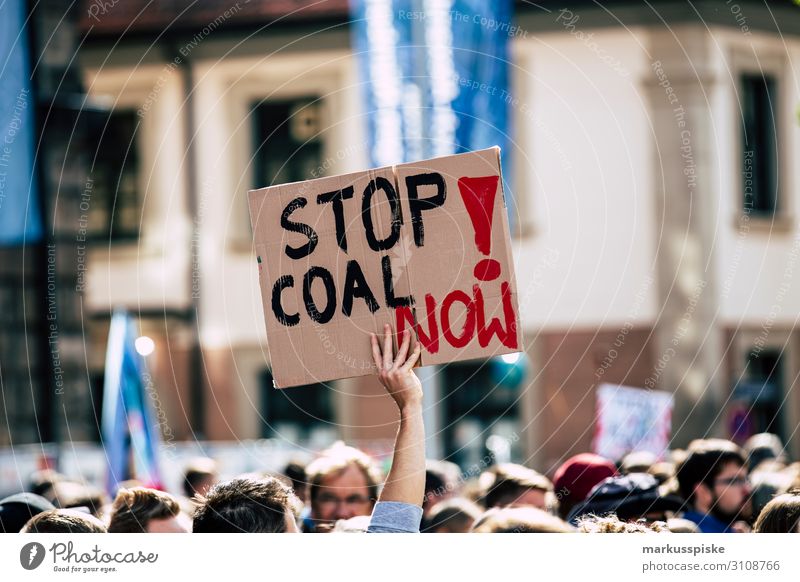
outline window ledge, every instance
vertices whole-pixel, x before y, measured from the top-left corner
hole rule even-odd
[[[524,221],[526,222],[519,223],[512,228],[511,236],[512,242],[521,243],[527,242],[535,238],[539,234],[539,230],[531,221]]]
[[[90,254],[91,260],[116,261],[136,261],[161,257],[163,254],[163,249],[157,247],[144,245],[140,239],[133,241],[114,241],[109,244],[107,241],[102,243],[90,244],[88,249]]]
[[[734,216],[733,225],[735,229],[746,229],[753,232],[760,233],[768,233],[785,234],[793,231],[795,227],[795,220],[794,216],[786,214],[780,214],[770,217],[751,214],[740,213]]]
[[[233,254],[247,255],[251,255],[255,256],[254,240],[243,237],[233,237],[227,241],[226,247],[229,252]]]

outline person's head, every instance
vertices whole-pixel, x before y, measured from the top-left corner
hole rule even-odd
[[[657,521],[649,523],[641,522],[626,522],[613,515],[602,516],[592,515],[586,515],[581,517],[578,523],[578,530],[582,533],[671,533],[666,523]]]
[[[793,490],[791,492],[775,497],[764,507],[755,523],[754,528],[754,533],[800,533],[800,490]]]
[[[646,473],[633,473],[607,478],[595,487],[584,502],[574,507],[568,518],[569,522],[575,524],[585,515],[604,515],[612,513],[624,521],[640,520],[653,521],[665,521],[683,507],[683,501],[679,497],[663,493],[656,478]]]
[[[656,455],[648,451],[633,451],[624,456],[620,464],[620,472],[625,475],[633,473],[647,473],[650,469],[657,461]]]
[[[496,507],[535,507],[541,509],[547,508],[549,499],[553,489],[552,483],[543,475],[522,465],[503,463],[493,467],[482,474],[480,480],[484,492],[483,497],[484,506],[488,509]]]
[[[562,464],[555,472],[553,483],[555,495],[558,500],[558,515],[565,520],[574,506],[585,500],[591,490],[600,482],[609,477],[616,475],[616,467],[613,462],[601,456],[589,453],[582,453],[572,457]]]
[[[48,497],[56,507],[65,509],[74,508],[86,508],[93,516],[100,516],[102,509],[108,504],[108,499],[105,493],[100,489],[86,484],[69,481],[58,481],[53,484],[48,493]]]
[[[88,513],[77,509],[53,509],[38,514],[29,520],[21,530],[21,533],[106,533],[107,529],[102,521]]]
[[[646,472],[655,477],[660,484],[664,484],[673,479],[675,475],[675,466],[672,462],[666,461],[661,461],[653,464]]]
[[[196,533],[297,533],[295,512],[299,504],[290,487],[276,478],[268,477],[261,479],[239,478],[220,483],[211,488],[206,496],[199,499],[199,505],[194,515],[192,531]]]
[[[785,462],[777,459],[766,459],[754,467],[748,467],[751,476],[756,474],[765,472],[772,473],[776,473],[783,472],[787,467]]]
[[[201,457],[192,460],[186,468],[184,474],[183,490],[185,496],[191,499],[197,495],[202,496],[216,483],[218,479],[217,466],[215,460],[205,457]]]
[[[55,509],[55,507],[50,501],[39,495],[27,492],[13,495],[0,500],[0,533],[17,533],[33,517],[43,512]]]
[[[471,531],[473,533],[570,533],[576,531],[571,526],[559,518],[535,507],[508,507],[506,508],[496,508],[486,511],[475,523]]]
[[[369,456],[357,449],[338,443],[323,453],[324,454],[307,466],[308,496],[311,507],[311,517],[320,530],[330,527],[338,520],[344,520],[360,515],[369,515],[377,498],[380,474]]]
[[[783,445],[780,439],[777,435],[770,433],[759,433],[750,437],[745,443],[743,448],[746,454],[747,462],[749,469],[752,470],[765,460],[774,459],[784,463],[786,457]]]
[[[426,517],[433,507],[457,494],[457,485],[459,470],[457,465],[446,461],[434,460],[428,459],[426,463],[425,492],[423,503],[423,512]]]
[[[788,475],[780,471],[755,471],[749,475],[751,491],[752,515],[754,519],[758,517],[763,509],[777,494],[787,492],[791,487],[791,481]],[[760,465],[772,462],[766,461]]]
[[[52,469],[42,469],[32,473],[30,477],[28,490],[32,493],[46,497],[53,487],[54,484],[58,482],[67,480],[66,476],[63,475]]]
[[[732,524],[738,519],[749,520],[752,512],[750,497],[751,493],[742,452],[733,442],[720,439],[694,440],[690,445],[687,456],[677,469],[677,478],[682,498],[699,513],[712,515],[727,524]]]
[[[161,491],[140,487],[128,489],[120,489],[113,503],[108,529],[108,533],[188,533],[188,528],[184,518],[180,514],[180,510],[177,500],[169,494]]]
[[[465,533],[469,531],[476,520],[481,516],[482,510],[476,503],[464,498],[451,498],[436,504],[431,509],[426,519],[422,532],[427,533]]]
[[[291,482],[293,490],[295,494],[301,502],[305,503],[306,501],[307,486],[306,463],[296,459],[288,463],[282,472]]]

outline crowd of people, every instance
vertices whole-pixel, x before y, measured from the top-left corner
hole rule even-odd
[[[425,434],[422,419],[422,387],[413,370],[420,349],[411,350],[407,332],[394,355],[389,328],[381,339],[372,337],[372,349],[380,380],[398,407],[400,423],[389,473],[383,477],[374,460],[360,450],[338,442],[308,464],[290,462],[281,474],[248,474],[221,481],[213,459],[197,459],[186,468],[182,492],[166,493],[135,482],[122,483],[112,502],[103,491],[48,470],[32,475],[28,490],[0,500],[0,531],[31,533],[173,532],[212,533],[238,532],[501,533],[800,533],[800,463],[790,463],[779,437],[766,433],[755,435],[742,447],[723,439],[698,439],[683,450],[672,450],[664,461],[644,452],[633,452],[617,463],[591,453],[578,454],[567,460],[549,477],[521,464],[497,463],[478,474],[464,473],[453,462],[425,460]]]

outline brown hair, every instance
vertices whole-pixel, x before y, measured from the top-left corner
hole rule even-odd
[[[761,512],[754,526],[754,532],[759,533],[800,533],[799,529],[800,523],[800,490],[793,490],[788,493],[776,497],[767,503]]]
[[[206,497],[202,497],[193,519],[193,533],[282,533],[286,531],[287,519],[298,502],[291,489],[278,479],[270,477],[262,479],[239,478],[218,484],[211,489]]]
[[[193,498],[198,492],[199,486],[206,481],[212,481],[211,486],[217,478],[217,468],[216,463],[213,459],[203,457],[192,459],[184,471],[184,477],[183,488],[185,497]]]
[[[528,490],[535,489],[545,492],[552,492],[553,486],[549,479],[543,475],[524,466],[510,463],[505,463],[494,466],[481,475],[480,480],[483,491],[483,503],[486,508],[499,507],[511,503]]]
[[[463,497],[458,497],[440,502],[433,506],[425,521],[425,525],[422,531],[429,533],[464,533],[469,531],[472,526],[480,517],[482,512],[480,507],[475,503]]]
[[[308,500],[313,503],[317,496],[324,481],[343,472],[350,466],[357,466],[365,476],[370,499],[374,502],[378,496],[378,489],[381,479],[381,475],[370,457],[362,451],[339,442],[328,449],[318,458],[309,464],[306,469],[309,491]]]
[[[106,527],[98,518],[78,510],[66,509],[53,509],[39,514],[30,519],[22,529],[20,533],[106,533]]]
[[[164,519],[177,516],[179,512],[179,506],[175,498],[164,492],[143,487],[135,487],[130,489],[120,489],[113,503],[110,521],[108,528],[108,533],[143,533],[147,531],[148,523],[154,519]]]
[[[533,507],[520,507],[516,508],[496,508],[488,510],[477,520],[472,529],[471,533],[570,533],[576,531],[569,524],[559,518],[544,511]]]

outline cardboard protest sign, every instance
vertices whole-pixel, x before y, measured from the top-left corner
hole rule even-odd
[[[422,346],[421,366],[503,354],[522,350],[516,290],[498,148],[491,149],[250,191],[249,198],[273,379],[280,388],[375,373],[368,334],[382,333],[385,322],[398,334],[407,328]]]
[[[631,451],[648,451],[661,458],[669,446],[673,405],[673,395],[663,391],[656,391],[602,383],[597,389],[597,413],[593,449],[595,453],[613,460],[619,460]]]

